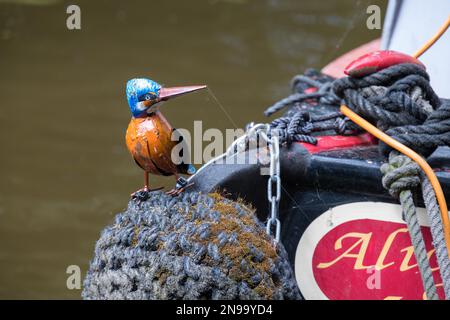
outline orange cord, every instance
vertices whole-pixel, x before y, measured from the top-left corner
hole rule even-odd
[[[449,27],[450,25],[450,15],[445,22],[434,36],[425,44],[415,53],[414,52],[413,57],[418,58],[432,46],[445,32]]]
[[[341,105],[340,110],[344,115],[368,132],[391,147],[412,159],[414,161],[420,166],[427,176],[436,194],[437,200],[440,208],[448,256],[450,257],[450,225],[447,206],[443,191],[441,186],[433,170],[425,160],[420,155],[383,132],[355,113],[345,105]]]

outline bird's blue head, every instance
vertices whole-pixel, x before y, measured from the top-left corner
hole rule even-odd
[[[161,85],[154,81],[149,79],[143,78],[135,78],[127,82],[126,89],[126,93],[129,106],[133,117],[139,117],[145,115],[150,107],[158,102],[161,86]]]
[[[128,81],[126,87],[126,94],[129,106],[133,117],[142,117],[155,112],[159,109],[161,102],[169,100],[171,98],[206,88],[204,85],[198,86],[188,86],[180,87],[164,88],[159,84],[152,80],[144,78],[136,78]]]

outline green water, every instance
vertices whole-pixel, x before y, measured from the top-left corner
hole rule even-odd
[[[0,229],[0,298],[80,298],[80,290],[70,290],[66,288],[67,265],[79,265],[85,273],[100,231],[127,203],[131,192],[142,186],[142,172],[134,163],[125,147],[124,136],[130,115],[124,95],[125,82],[130,78],[141,76],[148,77],[166,85],[208,84],[233,121],[229,119],[207,91],[180,98],[164,105],[164,114],[175,127],[192,128],[194,120],[203,120],[203,128],[227,128],[240,127],[251,121],[266,121],[261,112],[273,102],[289,93],[289,79],[309,67],[319,68],[351,48],[378,37],[381,31],[367,29],[365,22],[368,2],[342,1],[259,0],[159,1],[77,1],[81,9],[81,30],[69,31],[66,27],[66,2],[54,0],[41,1],[33,0],[10,1],[0,0],[0,126],[1,130]],[[171,177],[151,177],[152,186],[172,186],[174,181]],[[385,1],[370,1],[380,5],[384,9]]]

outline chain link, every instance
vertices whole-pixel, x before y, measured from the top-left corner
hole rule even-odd
[[[266,230],[267,234],[272,235],[276,243],[280,242],[281,230],[281,223],[278,216],[279,208],[279,204],[281,197],[281,183],[280,170],[279,147],[279,139],[275,132],[271,132],[269,125],[265,125],[263,130],[261,126],[255,132],[261,136],[268,144],[270,162],[269,171],[269,177],[267,183],[267,198],[270,205],[270,215],[268,218],[266,225]],[[251,126],[248,132],[254,132],[252,130],[255,126]],[[275,229],[275,234],[273,234],[273,229]]]
[[[277,135],[271,135],[271,138],[268,140],[270,157],[270,165],[267,192],[267,197],[271,207],[270,216],[267,222],[266,227],[266,231],[269,235],[273,235],[276,242],[280,242],[281,225],[280,221],[278,217],[279,208],[279,204],[281,197],[281,183],[280,172],[279,149],[279,140]],[[272,228],[275,227],[275,235],[272,234]]]
[[[276,243],[280,242],[281,230],[281,223],[278,216],[279,208],[279,204],[281,197],[281,181],[280,172],[279,149],[279,138],[274,131],[272,133],[269,124],[258,124],[250,123],[246,128],[246,133],[242,136],[236,139],[228,148],[225,153],[211,160],[199,169],[196,174],[208,166],[225,157],[232,156],[240,152],[247,150],[252,141],[257,141],[260,136],[267,144],[268,147],[270,163],[269,170],[269,177],[267,183],[267,198],[270,205],[270,213],[266,225],[266,232],[273,237]],[[188,180],[188,181],[194,177],[192,175]]]

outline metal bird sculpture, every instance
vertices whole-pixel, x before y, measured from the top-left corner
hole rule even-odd
[[[177,181],[176,187],[167,193],[175,196],[188,187],[188,181],[178,174],[188,174],[190,175],[195,173],[195,166],[182,162],[183,152],[189,152],[186,145],[182,146],[181,151],[179,155],[172,155],[172,149],[179,143],[184,143],[183,138],[179,132],[177,134],[180,139],[174,141],[172,137],[175,131],[160,111],[162,103],[172,98],[202,89],[207,87],[203,85],[199,86],[190,86],[166,88],[152,80],[144,78],[135,78],[127,82],[126,91],[127,98],[132,117],[126,132],[126,144],[128,149],[138,166],[144,170],[144,187],[132,194],[132,196],[141,191],[155,191],[163,188],[149,189],[149,173],[157,175],[169,176],[174,175]],[[179,156],[179,159],[173,159],[172,156]]]

